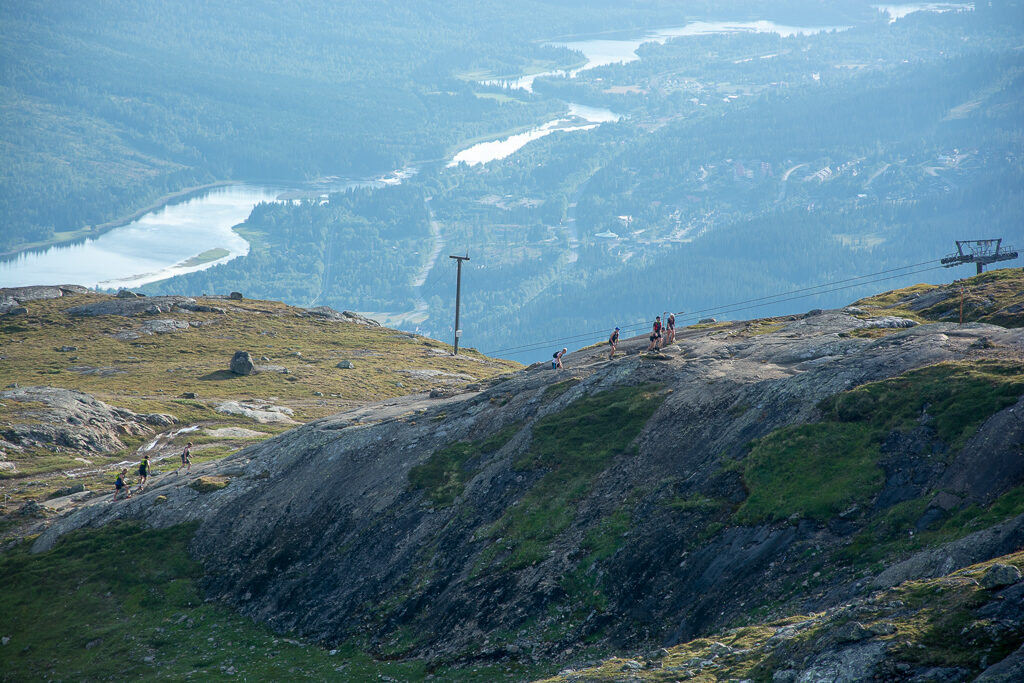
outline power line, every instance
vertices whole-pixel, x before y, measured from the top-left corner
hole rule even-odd
[[[884,277],[877,276],[914,268],[936,262],[932,259],[927,261],[868,274],[741,301],[689,312],[685,319],[695,321],[709,313],[723,314],[825,294],[855,287],[940,269],[943,265],[937,265]],[[486,352],[489,356],[503,353],[532,351],[549,345],[591,339],[596,335],[603,335],[603,330],[602,330],[495,350]],[[623,330],[646,328],[648,322],[624,325]]]

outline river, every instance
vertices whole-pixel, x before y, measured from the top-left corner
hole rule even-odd
[[[617,121],[622,117],[611,110],[570,103],[568,114],[564,117],[554,119],[524,132],[500,139],[478,143],[457,153],[448,164],[449,167],[464,163],[472,166],[507,157],[528,143],[557,131],[571,131],[590,130],[605,122]]]
[[[849,27],[836,26],[828,27],[796,27],[765,20],[736,22],[720,21],[695,21],[679,27],[652,30],[633,38],[621,39],[598,38],[570,41],[552,41],[547,44],[570,49],[582,53],[586,60],[583,66],[570,70],[554,70],[508,79],[493,79],[480,82],[485,85],[494,85],[509,89],[521,89],[531,91],[536,78],[554,76],[571,78],[583,71],[607,65],[627,63],[640,59],[636,51],[642,44],[652,42],[663,44],[671,38],[731,33],[775,33],[785,36],[820,33],[824,31],[843,30]]]
[[[553,41],[548,44],[563,47],[582,53],[586,61],[583,66],[572,70],[556,70],[522,76],[510,79],[494,79],[481,81],[481,85],[496,86],[508,89],[520,89],[532,92],[534,82],[537,78],[551,76],[573,78],[583,71],[611,64],[632,62],[639,59],[636,51],[642,44],[650,42],[663,43],[672,38],[739,32],[776,33],[785,36],[816,33],[831,30],[844,30],[846,27],[795,27],[762,20],[741,22],[696,21],[683,26],[649,31],[637,37],[625,39],[597,38],[565,42]],[[524,132],[494,140],[477,143],[455,154],[448,166],[464,163],[472,166],[507,157],[530,142],[557,131],[573,131],[590,130],[603,123],[620,120],[621,116],[609,110],[570,103],[567,116],[551,120]]]
[[[122,226],[113,228],[96,237],[15,255],[0,262],[0,287],[46,284],[78,284],[92,288],[127,288],[210,267],[248,253],[249,244],[232,229],[246,220],[255,206],[261,202],[284,201],[319,197],[325,194],[356,187],[379,187],[400,182],[415,170],[405,169],[388,176],[364,180],[345,180],[333,178],[302,186],[276,187],[242,184],[230,185],[212,189],[180,202],[168,204]]]

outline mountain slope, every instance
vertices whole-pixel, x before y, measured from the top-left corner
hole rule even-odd
[[[280,631],[295,631],[327,645],[359,641],[380,657],[425,657],[432,661],[580,661],[605,652],[677,644],[726,627],[832,607],[907,580],[930,577],[1018,550],[1024,536],[1024,472],[1019,465],[1024,433],[1024,331],[986,324],[924,323],[854,309],[682,329],[677,343],[657,354],[641,354],[646,338],[624,341],[625,355],[608,363],[603,346],[569,355],[564,373],[537,366],[480,389],[442,399],[412,398],[324,418],[198,468],[184,481],[157,480],[151,491],[118,505],[94,504],[56,522],[34,545],[44,551],[68,530],[131,517],[159,527],[198,521],[190,549],[204,563],[207,593]]]

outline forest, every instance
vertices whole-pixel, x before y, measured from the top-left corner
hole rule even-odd
[[[843,29],[792,35],[738,32],[686,37],[640,46],[638,60],[535,81],[533,92],[482,85],[483,79],[580,63],[580,55],[544,42],[608,30],[678,25],[691,18],[762,19],[764,10],[752,3],[693,3],[684,17],[671,2],[599,3],[581,18],[579,2],[529,5],[546,24],[483,1],[469,15],[434,3],[384,3],[372,10],[304,1],[276,30],[268,28],[276,10],[258,4],[226,38],[224,26],[242,12],[236,4],[195,12],[208,23],[201,27],[141,1],[122,14],[101,3],[70,11],[65,23],[40,23],[41,5],[11,12],[11,23],[64,42],[86,14],[118,14],[97,41],[81,35],[81,54],[46,57],[46,68],[29,68],[26,56],[5,43],[12,66],[5,71],[26,120],[6,166],[0,199],[9,222],[0,249],[65,225],[101,221],[177,187],[224,179],[291,179],[379,173],[411,163],[420,171],[397,187],[336,193],[322,200],[261,204],[238,230],[253,245],[249,254],[217,267],[145,286],[146,293],[244,292],[248,295],[378,314],[402,327],[450,340],[454,315],[454,266],[447,254],[471,254],[462,278],[463,344],[530,362],[539,352],[504,349],[580,334],[579,345],[603,339],[613,325],[642,327],[665,310],[748,316],[843,304],[878,288],[957,276],[945,270],[740,312],[726,304],[939,258],[959,239],[1019,236],[1024,183],[1024,66],[1021,12],[1014,2],[996,2],[967,11],[913,13],[894,22],[867,3],[780,2],[771,20]],[[500,160],[477,166],[445,166],[453,150],[561,116],[570,102],[609,108],[623,117],[590,130],[553,133]],[[98,79],[116,49],[149,58],[126,60]],[[31,97],[49,101],[50,115],[29,116]],[[47,90],[55,81],[67,86],[62,110]],[[63,145],[64,151],[42,156],[32,145]],[[39,202],[39,184],[46,183],[57,202]],[[89,145],[73,145],[76,130],[88,136]],[[495,33],[499,16],[512,30]]]
[[[347,3],[300,0],[284,6],[267,0],[163,3],[152,0],[99,0],[85,4],[68,0],[0,0],[0,100],[4,105],[0,175],[0,252],[52,239],[70,231],[115,221],[175,191],[216,181],[297,181],[328,175],[355,177],[383,174],[411,163],[440,159],[464,141],[530,125],[564,106],[558,99],[537,95],[507,99],[478,96],[471,75],[500,75],[570,63],[578,58],[566,50],[546,45],[542,39],[560,35],[664,25],[709,12],[751,13],[758,5],[750,0],[692,3],[683,14],[676,3],[660,0],[622,4],[611,0],[507,3],[485,0],[455,5],[438,0]],[[866,1],[850,0],[822,6],[787,0],[776,9],[780,16],[864,17],[870,10]]]

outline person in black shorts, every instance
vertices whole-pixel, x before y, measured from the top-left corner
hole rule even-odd
[[[123,491],[125,491],[127,497],[131,498],[132,494],[127,482],[127,468],[123,468],[119,474],[115,482],[115,491],[113,500],[115,501],[118,499],[118,495]]]
[[[619,327],[616,327],[613,332],[610,336],[608,342],[610,346],[610,350],[609,359],[611,360],[616,352],[619,339]]]
[[[652,332],[649,338],[650,342],[647,352],[653,350],[660,348],[662,339],[662,327],[661,316],[656,316],[656,319],[652,327]]]
[[[141,492],[146,484],[148,478],[150,463],[149,455],[146,454],[140,464],[138,470],[139,477],[140,477],[136,492]]]
[[[176,469],[176,474],[180,473],[180,469],[187,466],[186,473],[187,475],[190,471],[192,462],[191,457],[190,450],[192,446],[192,442],[189,442],[181,454],[181,465]]]
[[[562,356],[567,352],[567,348],[563,348],[562,350],[553,354],[552,369],[563,369]]]

